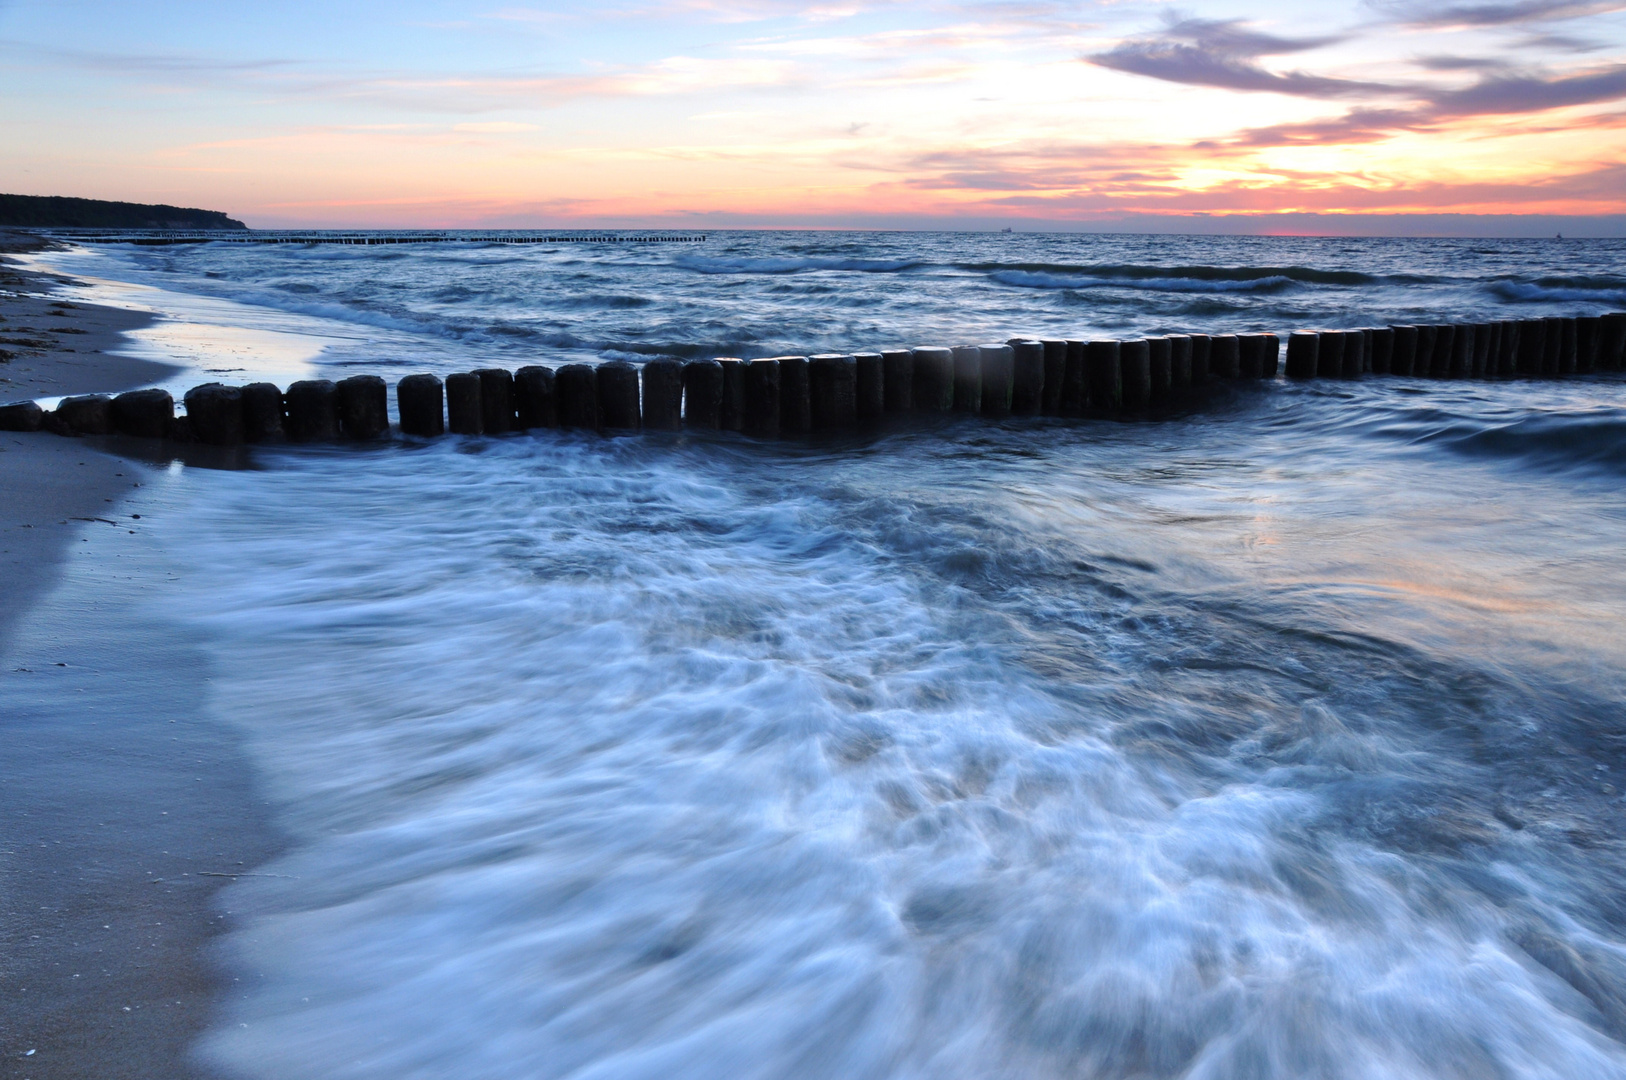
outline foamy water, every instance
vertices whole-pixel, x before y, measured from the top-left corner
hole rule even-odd
[[[291,841],[287,854],[227,891],[234,924],[222,962],[247,988],[197,1050],[216,1069],[243,1078],[509,1078],[1548,1077],[1626,1077],[1626,854],[1621,849],[1626,581],[1626,380],[1603,376],[1552,383],[1359,382],[1225,388],[1202,412],[1157,423],[957,420],[810,442],[660,435],[614,438],[556,433],[380,447],[257,450],[255,472],[183,471],[173,480],[185,509],[146,525],[183,571],[165,610],[203,630],[215,656],[213,715],[242,732]],[[721,261],[801,258],[783,253],[661,255],[705,303],[723,309],[740,273],[860,294],[920,270],[882,244],[851,269]],[[1284,294],[1271,258],[1179,303],[1331,306],[1338,289],[1433,302],[1396,284],[1296,281]],[[767,284],[738,301],[741,322],[797,307]],[[516,351],[488,334],[468,333],[466,366]],[[459,338],[425,330],[410,363],[455,352]],[[1075,286],[1022,287],[1023,319]],[[1139,294],[1155,317],[1170,280],[1202,283],[1188,268]],[[1492,279],[1440,287],[1498,304]],[[1008,267],[972,272],[991,311],[988,275],[1061,273]],[[581,318],[589,330],[627,318],[606,306]],[[679,323],[690,300],[676,297],[655,314]],[[823,326],[812,310],[783,332]],[[402,310],[434,306],[408,289]]]

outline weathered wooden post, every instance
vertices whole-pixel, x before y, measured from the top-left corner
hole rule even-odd
[[[628,362],[615,360],[600,364],[596,370],[600,420],[604,429],[638,430],[641,418],[638,369]]]
[[[980,409],[983,415],[996,418],[1008,416],[1011,410],[1014,384],[1014,350],[1010,345],[1000,344],[978,346],[979,358]]]
[[[555,373],[555,386],[560,427],[598,431],[601,425],[601,411],[599,399],[597,371],[593,365],[578,363],[561,366]],[[451,378],[447,379],[449,406],[452,394]]]
[[[951,349],[938,347],[920,347],[912,350],[914,379],[913,388],[914,411],[926,413],[946,412],[953,408],[955,399],[954,357]]]
[[[720,358],[719,362],[723,373],[723,387],[719,415],[719,424],[722,430],[733,431],[743,431],[745,427],[747,392],[748,364],[741,358]]]
[[[1069,339],[1067,343],[1067,352],[1064,370],[1062,391],[1058,407],[1060,416],[1076,418],[1086,416],[1090,407],[1090,371],[1088,361],[1088,342]]]
[[[1626,362],[1626,313],[1611,312],[1601,316],[1600,344],[1600,368],[1608,371],[1619,370]]]
[[[1411,375],[1418,378],[1425,378],[1430,376],[1437,336],[1437,328],[1431,324],[1417,324],[1416,329]]]
[[[1500,322],[1501,332],[1499,343],[1499,351],[1496,370],[1498,375],[1508,377],[1518,374],[1519,331],[1520,325],[1517,320],[1505,320]]]
[[[1598,368],[1599,334],[1601,327],[1601,319],[1597,317],[1579,317],[1575,319],[1576,331],[1576,372],[1586,374],[1594,372]]]
[[[643,428],[651,430],[674,431],[681,429],[683,396],[682,365],[674,359],[658,358],[644,362],[640,371],[642,387],[641,412]]]
[[[1467,378],[1471,373],[1474,348],[1474,327],[1468,324],[1459,324],[1452,327],[1452,348],[1448,359],[1445,378]]]
[[[1493,337],[1496,330],[1495,324],[1479,324],[1474,327],[1472,356],[1468,375],[1473,378],[1486,378],[1489,360],[1492,354]]]
[[[1150,356],[1149,344],[1143,338],[1120,342],[1119,351],[1121,386],[1121,405],[1125,411],[1136,411],[1146,408],[1150,403],[1151,389]]]
[[[35,401],[27,400],[0,404],[0,431],[15,432],[33,432],[41,430],[45,423],[46,416],[44,411]]]
[[[1396,333],[1393,327],[1375,327],[1367,330],[1369,344],[1370,372],[1375,375],[1389,375],[1392,371]]]
[[[1344,335],[1344,353],[1342,367],[1342,377],[1346,379],[1358,379],[1365,371],[1365,336],[1361,330],[1345,330]]]
[[[810,362],[806,356],[778,356],[780,367],[780,390],[781,412],[780,430],[782,434],[802,434],[811,431]]]
[[[1212,338],[1208,334],[1189,334],[1192,345],[1192,387],[1204,387],[1213,377],[1211,361],[1212,351]]]
[[[958,412],[979,413],[981,408],[982,389],[981,382],[981,351],[975,346],[962,346],[953,348],[954,410]]]
[[[885,392],[884,355],[877,352],[862,352],[854,354],[856,375],[857,417],[861,424],[881,419],[885,411]]]
[[[217,382],[204,384],[189,389],[183,397],[193,437],[200,442],[213,445],[236,445],[244,441],[244,430],[241,391],[239,387],[229,387]],[[102,430],[110,430],[110,425]]]
[[[1124,407],[1124,391],[1119,341],[1113,340],[1092,340],[1087,342],[1085,356],[1087,376],[1087,402],[1089,410],[1106,413],[1117,413]]]
[[[241,392],[244,421],[244,436],[246,441],[253,443],[277,442],[286,438],[285,425],[286,408],[284,394],[276,385],[268,382],[255,382],[244,387]]]
[[[46,426],[57,434],[72,435],[104,435],[112,432],[112,398],[105,394],[74,395],[62,399],[55,410],[45,418]],[[229,389],[216,384],[205,384],[211,388]],[[205,386],[188,392],[188,397]]]
[[[1192,384],[1192,341],[1188,334],[1169,335],[1171,354],[1171,387],[1174,395],[1178,396],[1189,392]]]
[[[855,427],[857,420],[857,374],[855,357],[843,354],[818,354],[809,358],[809,378],[811,425],[815,431],[843,430]]]
[[[1146,338],[1148,353],[1149,375],[1149,390],[1148,401],[1152,404],[1162,404],[1168,401],[1172,390],[1172,345],[1167,337]]]
[[[1238,348],[1238,378],[1255,380],[1263,377],[1262,334],[1237,334]]]
[[[303,380],[291,384],[285,395],[286,429],[289,440],[297,442],[333,441],[339,437],[339,420],[336,384],[329,380]]]
[[[1286,365],[1286,374],[1288,378],[1297,379],[1315,378],[1319,371],[1319,344],[1321,335],[1313,331],[1297,331],[1291,333],[1289,338]]]
[[[419,437],[437,437],[445,433],[444,404],[444,388],[440,379],[432,374],[414,374],[402,378],[397,385],[397,407],[400,419],[400,428],[403,434]]]
[[[1042,341],[1044,371],[1041,413],[1048,416],[1062,415],[1062,397],[1068,362],[1069,341],[1056,339],[1047,339]]]
[[[154,439],[163,439],[174,418],[173,398],[169,393],[161,389],[144,389],[122,393],[113,398],[110,411],[112,429],[124,435]]]
[[[481,422],[484,433],[490,435],[505,434],[515,429],[515,416],[513,377],[511,372],[500,368],[485,368],[471,372],[480,379],[481,395]]]
[[[683,365],[681,376],[682,390],[682,421],[686,427],[704,430],[717,430],[722,428],[722,421],[725,381],[724,366],[716,359],[698,359]]]
[[[1224,335],[1211,335],[1210,340],[1209,372],[1211,378],[1234,379],[1239,378],[1240,370],[1239,340],[1233,333]]]
[[[1273,381],[1277,376],[1280,362],[1281,346],[1280,338],[1274,334],[1265,334],[1262,349],[1262,378]]]
[[[781,395],[782,368],[778,359],[769,358],[750,361],[746,368],[745,389],[745,408],[743,429],[746,434],[760,438],[777,437],[780,433],[783,414]]]
[[[1322,331],[1319,336],[1317,376],[1323,378],[1343,378],[1343,356],[1345,344],[1345,337],[1343,331]]]
[[[356,440],[373,440],[389,432],[387,385],[381,377],[370,375],[355,375],[337,382],[337,397],[341,431],[346,437]]]
[[[1545,376],[1556,376],[1560,371],[1563,336],[1562,319],[1558,317],[1548,317],[1543,320],[1545,331],[1541,374]]]
[[[1039,415],[1043,410],[1046,387],[1046,347],[1042,342],[1035,340],[1025,340],[1012,345],[1013,355],[1012,363],[1013,369],[1010,411],[1017,415]],[[1062,346],[1063,370],[1065,365],[1065,342]]]
[[[1557,374],[1573,374],[1577,372],[1578,362],[1577,321],[1574,317],[1564,317],[1559,320],[1561,333]]]
[[[1518,374],[1528,377],[1539,377],[1542,372],[1542,367],[1546,349],[1546,325],[1542,319],[1520,320],[1518,339],[1519,348],[1516,364]]]
[[[553,369],[540,365],[527,365],[514,372],[514,389],[516,426],[519,430],[558,428],[557,378]]]
[[[884,410],[889,414],[905,414],[914,411],[915,356],[913,350],[886,350],[882,353]]]

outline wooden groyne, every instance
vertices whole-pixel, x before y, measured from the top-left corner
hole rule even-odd
[[[486,234],[301,232],[222,230],[143,230],[80,232],[53,230],[52,236],[77,243],[120,243],[141,246],[167,246],[205,243],[368,246],[434,243],[509,244],[600,244],[703,243],[708,237],[696,234],[538,233],[518,233],[496,232]]]
[[[1278,334],[1179,334],[1123,341],[1015,338],[994,344],[747,359],[652,360],[638,367],[625,362],[483,369],[446,376],[410,374],[395,386],[399,433],[406,436],[485,435],[553,428],[600,430],[727,430],[761,438],[850,429],[905,415],[958,413],[984,416],[1133,417],[1180,405],[1223,382],[1398,377],[1441,379],[1552,378],[1622,370],[1626,363],[1626,312],[1593,317],[1559,317],[1472,324],[1428,324],[1290,333],[1284,352]],[[32,401],[0,405],[0,430],[50,430],[67,436],[113,433],[218,445],[379,439],[391,433],[388,386],[380,376],[360,375],[337,381],[305,379],[282,390],[269,382],[237,387],[210,382],[187,391],[179,417],[170,393],[155,389],[65,398],[49,413]]]

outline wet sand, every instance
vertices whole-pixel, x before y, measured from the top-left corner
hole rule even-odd
[[[207,658],[185,628],[154,616],[148,597],[177,571],[142,532],[142,523],[164,512],[161,469],[124,453],[114,439],[71,439],[43,433],[0,433],[0,709],[7,749],[0,782],[0,1076],[26,1078],[161,1078],[205,1075],[188,1060],[189,1047],[234,979],[216,972],[208,947],[227,922],[213,900],[221,886],[265,859],[277,846],[233,735],[207,716]],[[42,296],[63,283],[1,263],[0,328],[0,401],[90,392],[115,392],[159,381],[175,369],[111,353],[122,332],[146,324],[147,315]],[[0,235],[1,252],[30,241]]]

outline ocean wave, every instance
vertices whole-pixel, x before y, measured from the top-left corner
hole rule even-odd
[[[1224,280],[1177,277],[1132,279],[1119,277],[1087,276],[1071,276],[1029,271],[1004,270],[991,273],[990,278],[999,283],[1020,288],[1060,290],[1079,290],[1101,288],[1122,288],[1166,292],[1277,292],[1296,287],[1298,283],[1287,277],[1278,275],[1242,280]]]
[[[1615,277],[1579,277],[1575,278],[1545,278],[1529,281],[1506,279],[1489,282],[1484,285],[1485,291],[1506,302],[1519,303],[1581,302],[1601,304],[1626,305],[1626,283]]]
[[[1157,281],[1235,282],[1242,283],[1284,280],[1295,283],[1333,285],[1367,285],[1379,283],[1383,278],[1357,271],[1331,271],[1299,266],[1215,266],[1203,265],[1157,266],[1138,264],[1107,264],[1085,265],[1035,263],[958,263],[960,269],[982,272],[1011,272],[1120,281],[1155,289]]]
[[[922,259],[878,259],[815,257],[720,257],[680,256],[673,261],[675,265],[704,274],[787,274],[810,270],[831,270],[870,273],[894,273],[926,265]]]
[[[1626,413],[1614,409],[1577,413],[1537,414],[1495,426],[1458,420],[1445,425],[1422,439],[1427,442],[1436,442],[1463,456],[1514,461],[1544,471],[1578,471],[1599,472],[1614,476],[1626,475]]]

